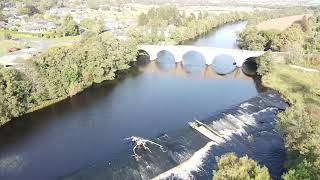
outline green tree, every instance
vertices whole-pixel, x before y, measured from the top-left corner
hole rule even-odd
[[[256,59],[257,67],[257,74],[261,76],[264,76],[272,72],[273,66],[272,57],[272,55],[271,51],[266,52],[265,54],[261,56]]]
[[[270,180],[271,178],[269,174],[268,169],[265,167],[261,167],[258,163],[253,160],[250,159],[246,156],[239,158],[234,154],[230,153],[225,155],[219,158],[217,170],[216,169],[213,173],[213,180]]]
[[[102,33],[105,27],[105,22],[103,18],[101,17],[99,17],[95,19],[84,19],[80,22],[80,26],[82,26],[82,27],[94,32],[98,33]]]
[[[290,98],[290,102],[294,105],[290,108],[284,112],[279,115],[279,121],[278,125],[284,135],[286,147],[287,147],[289,156],[289,161],[287,162],[287,166],[291,170],[283,176],[285,180],[294,179],[305,179],[316,180],[320,178],[320,146],[319,142],[320,130],[320,126],[318,122],[318,118],[320,114],[320,107],[316,105],[307,105],[303,104],[303,96],[295,96],[291,95]],[[304,93],[308,92],[308,87],[297,87],[300,91]],[[298,90],[294,90],[295,92]]]
[[[25,5],[27,6],[22,6],[19,10],[20,14],[25,15],[31,16],[32,15],[36,14],[40,12],[37,7],[36,7],[32,5]]]
[[[0,68],[0,125],[1,125],[9,121],[11,118],[20,116],[21,115],[26,112],[27,108],[31,106],[32,98],[31,94],[32,92],[32,87],[30,82],[26,80],[23,79],[22,75],[15,70]]]
[[[67,15],[69,16],[66,16],[64,20],[60,30],[64,36],[74,36],[79,35],[79,27],[71,15]]]
[[[250,27],[248,28],[247,28],[241,33],[239,35],[238,43],[241,49],[253,50],[257,50],[264,51],[267,45],[267,41],[265,37],[261,34],[259,32],[255,27]]]

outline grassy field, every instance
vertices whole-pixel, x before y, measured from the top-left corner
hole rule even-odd
[[[11,40],[3,40],[1,41],[0,42],[0,56],[5,54],[8,53],[8,49],[12,47],[23,48],[27,46],[27,43]]]
[[[310,72],[305,72],[301,70],[295,69],[287,65],[283,64],[276,64],[274,69],[272,73],[268,75],[263,77],[262,81],[264,86],[266,86],[275,90],[282,94],[284,98],[288,101],[293,104],[297,102],[302,102],[308,104],[310,103],[320,105],[320,73]]]
[[[299,15],[291,16],[280,18],[273,19],[261,22],[262,23],[257,24],[257,26],[256,26],[259,31],[264,31],[273,29],[282,31],[288,28],[295,22],[300,20],[305,16],[309,17],[312,15],[308,14],[305,14],[307,15]]]
[[[32,39],[36,40],[47,39],[49,38],[42,37],[39,37],[39,34],[31,33],[27,33],[14,31],[6,30],[0,30],[0,37],[3,37],[5,33],[6,34],[10,34],[11,35],[13,39]],[[66,36],[68,37],[51,38],[49,39],[65,40],[79,40],[80,38],[80,36]]]

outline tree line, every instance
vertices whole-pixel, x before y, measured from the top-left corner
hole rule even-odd
[[[292,26],[287,29],[283,31],[273,30],[262,31],[258,31],[254,23],[249,25],[243,32],[239,34],[239,38],[238,43],[241,49],[256,50],[263,50],[265,51],[270,50],[276,52],[288,52],[286,59],[287,63],[307,66],[312,67],[320,67],[320,18],[319,13],[314,13],[315,15],[309,18],[305,16],[299,21],[295,22]]]
[[[216,15],[212,15],[205,11],[201,12],[197,15],[193,14],[187,15],[183,12],[182,13],[174,6],[168,5],[166,6],[162,6],[150,9],[147,13],[142,13],[138,18],[139,27],[128,32],[129,36],[136,38],[141,43],[157,44],[166,41],[164,42],[180,43],[187,40],[193,39],[204,34],[209,32],[215,28],[227,23],[231,23],[241,21],[248,21],[250,24],[269,19],[305,13],[306,8],[299,7],[270,10],[256,10],[252,12],[233,12]],[[165,32],[170,32],[170,37],[165,36]]]
[[[92,32],[88,32],[83,37],[80,43],[76,44],[72,47],[56,47],[52,48],[40,55],[33,58],[27,63],[24,71],[19,71],[12,69],[8,69],[0,68],[0,126],[15,117],[17,117],[25,113],[30,109],[40,105],[44,102],[48,101],[72,96],[95,83],[100,83],[107,80],[113,80],[118,76],[120,72],[127,70],[135,60],[137,53],[136,45],[128,41],[121,41],[117,39],[110,33],[97,34]]]

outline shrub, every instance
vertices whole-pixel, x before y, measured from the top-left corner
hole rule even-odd
[[[261,56],[256,59],[258,69],[257,67],[257,74],[261,76],[264,76],[268,74],[272,71],[273,67],[272,56],[271,51],[268,51],[268,52]]]
[[[231,153],[224,155],[219,159],[218,166],[217,170],[213,172],[214,176],[213,175],[213,180],[249,180],[253,179],[264,180],[269,180],[271,179],[267,168],[265,167],[261,167],[258,163],[251,159],[250,159],[246,156],[239,158],[237,158],[235,154]]]

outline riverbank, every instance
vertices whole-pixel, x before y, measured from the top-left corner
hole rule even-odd
[[[286,165],[288,169],[288,173],[284,175],[284,179],[288,180],[293,179],[320,179],[320,148],[319,143],[320,127],[319,123],[320,111],[320,85],[319,81],[320,77],[320,73],[312,72],[306,72],[293,68],[288,65],[283,65],[277,64],[271,72],[271,73],[262,78],[262,82],[264,86],[271,88],[279,92],[286,101],[289,102],[290,106],[287,110],[279,115],[277,124],[282,134],[284,135],[285,143],[288,153],[288,157]]]

